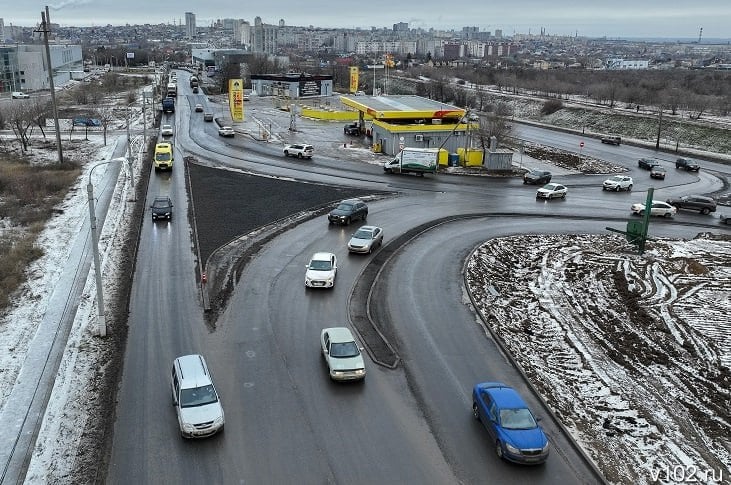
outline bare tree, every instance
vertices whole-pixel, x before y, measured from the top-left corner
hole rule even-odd
[[[38,123],[40,118],[45,116],[48,112],[47,103],[42,102],[39,98],[33,98],[29,100],[12,101],[8,110],[8,121],[11,126],[16,139],[24,152],[28,150],[32,126]]]

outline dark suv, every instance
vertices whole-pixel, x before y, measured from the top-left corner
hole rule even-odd
[[[640,158],[638,161],[638,167],[647,170],[651,170],[653,166],[658,165],[660,164],[658,160],[650,158]]]
[[[700,165],[691,159],[683,158],[678,158],[676,161],[676,169],[684,169],[687,171],[694,171],[698,172],[700,168]]]
[[[348,225],[353,220],[366,220],[368,213],[368,208],[366,204],[359,199],[346,199],[339,203],[337,207],[328,214],[328,220],[330,224],[336,223]]]
[[[360,134],[360,129],[358,125],[358,123],[350,123],[344,126],[344,134],[346,135],[359,136]]]
[[[696,195],[689,195],[676,198],[670,198],[666,200],[667,203],[672,205],[679,209],[683,209],[696,210],[703,214],[708,214],[716,211],[716,203],[712,198]]]
[[[154,198],[152,206],[151,204],[152,220],[155,221],[161,219],[172,220],[172,211],[173,205],[170,197],[164,196]]]
[[[544,185],[550,182],[552,177],[551,172],[547,171],[537,170],[533,170],[524,174],[523,179],[523,184],[537,184]]]

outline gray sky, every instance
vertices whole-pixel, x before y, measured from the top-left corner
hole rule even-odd
[[[38,23],[46,5],[50,8],[51,21],[66,26],[73,26],[174,23],[184,22],[184,12],[190,11],[196,14],[198,26],[208,26],[216,19],[241,18],[252,22],[259,15],[264,23],[275,24],[282,18],[287,25],[351,28],[390,27],[396,22],[408,22],[411,27],[446,29],[477,25],[483,31],[502,29],[504,36],[516,33],[539,33],[542,27],[548,34],[617,37],[650,37],[697,38],[702,26],[704,38],[731,38],[731,0],[615,0],[599,2],[595,0],[520,0],[490,3],[470,0],[453,4],[444,0],[371,0],[360,2],[337,0],[279,0],[275,2],[261,2],[252,10],[251,3],[240,0],[215,0],[210,3],[190,0],[168,1],[138,0],[58,0],[46,3],[0,0],[4,7],[0,11],[6,25],[32,26]]]

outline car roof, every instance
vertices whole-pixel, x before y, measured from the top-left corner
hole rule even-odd
[[[318,252],[313,255],[311,259],[314,260],[328,260],[334,255],[333,253],[325,252]]]
[[[341,203],[345,203],[352,204],[360,203],[364,202],[360,199],[356,198],[351,198],[353,199],[345,199],[340,202]]]
[[[512,388],[500,382],[488,382],[475,385],[475,390],[481,390],[489,393],[497,405],[501,408],[515,409],[520,408],[527,408],[527,405],[517,392]]]
[[[156,144],[156,149],[169,149],[171,148],[171,144],[168,142],[161,142]]]
[[[360,227],[359,226],[358,230],[363,230],[372,232],[378,228],[377,226],[365,225]]]
[[[352,342],[355,340],[350,330],[346,327],[333,327],[329,328],[323,329],[323,332],[327,332],[330,342],[334,342],[338,343],[345,342]]]

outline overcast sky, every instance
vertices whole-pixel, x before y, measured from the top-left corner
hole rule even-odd
[[[717,38],[731,39],[731,0],[616,0],[606,1],[552,0],[520,0],[490,3],[474,0],[452,3],[447,0],[372,0],[355,2],[346,0],[281,0],[269,2],[245,2],[241,0],[216,0],[210,3],[190,0],[169,1],[131,0],[59,0],[47,3],[13,2],[12,8],[2,8],[0,12],[6,25],[32,26],[38,23],[46,4],[50,9],[51,21],[66,26],[178,23],[184,22],[184,12],[190,11],[196,14],[197,26],[208,26],[216,19],[241,18],[252,23],[255,16],[261,16],[263,23],[276,24],[282,18],[287,25],[350,28],[391,27],[396,22],[408,22],[411,28],[460,29],[464,26],[478,26],[482,32],[502,29],[504,35],[510,36],[514,33],[540,33],[542,27],[549,34],[601,37],[660,37],[697,39],[702,26],[704,39]],[[7,7],[12,0],[0,0]]]

